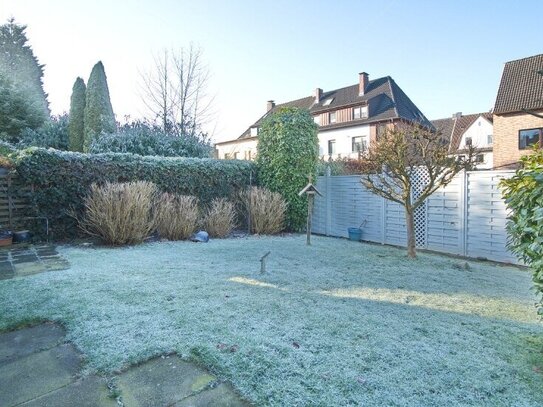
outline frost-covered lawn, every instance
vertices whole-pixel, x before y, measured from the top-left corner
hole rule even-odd
[[[109,373],[159,354],[173,352],[197,360],[227,380],[256,405],[293,406],[337,406],[360,405],[399,406],[530,406],[543,405],[542,352],[543,325],[536,317],[529,273],[513,268],[473,262],[471,272],[455,267],[460,261],[436,255],[422,254],[416,262],[407,260],[402,250],[329,238],[315,238],[313,247],[305,247],[305,236],[216,240],[208,244],[180,243],[158,243],[120,249],[63,248],[60,252],[73,264],[71,269],[0,282],[0,329],[7,329],[28,320],[43,319],[59,321],[67,327],[69,337],[87,356],[87,370]],[[268,273],[261,276],[259,258],[269,249]]]

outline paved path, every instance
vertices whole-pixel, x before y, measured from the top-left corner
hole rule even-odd
[[[57,325],[48,323],[11,332],[0,334],[0,407],[24,407],[104,407],[108,406],[147,407],[246,407],[250,405],[241,400],[229,385],[222,383],[204,370],[175,356],[159,357],[129,369],[116,377],[107,379],[97,376],[79,376],[82,358],[75,348],[64,340],[65,332]]]
[[[54,246],[50,245],[14,245],[0,249],[0,280],[6,279],[38,273],[46,271],[66,269],[70,267],[68,261],[61,257]]]

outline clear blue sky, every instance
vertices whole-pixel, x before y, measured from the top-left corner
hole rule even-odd
[[[86,80],[94,63],[102,59],[106,69],[114,109],[119,119],[128,114],[137,118],[143,113],[138,94],[139,72],[151,66],[153,53],[165,48],[188,46],[192,42],[202,47],[212,75],[210,89],[216,96],[217,123],[214,139],[221,140],[235,138],[264,112],[267,99],[282,102],[310,95],[317,86],[328,90],[356,83],[358,71],[367,71],[372,79],[390,74],[429,119],[446,117],[455,112],[474,113],[492,109],[504,62],[543,52],[541,29],[543,10],[542,1],[345,1],[273,1],[93,0],[0,0],[0,18],[5,21],[10,15],[27,26],[31,43],[40,61],[45,64],[45,85],[54,114],[68,109],[71,88],[77,75]]]

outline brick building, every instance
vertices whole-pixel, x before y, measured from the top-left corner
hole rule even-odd
[[[514,167],[522,155],[529,153],[534,145],[543,146],[543,54],[538,55],[508,62],[505,65],[495,103],[493,114],[494,134],[493,141],[494,169]]]

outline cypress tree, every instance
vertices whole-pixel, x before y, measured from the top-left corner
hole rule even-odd
[[[84,117],[84,126],[85,130],[84,141],[84,151],[87,151],[93,139],[99,136],[103,133],[113,133],[115,130],[115,119],[110,99],[106,76],[103,64],[100,60],[93,68],[87,84]]]
[[[44,65],[39,63],[30,46],[26,34],[26,26],[17,24],[12,17],[7,23],[0,26],[0,74],[2,74],[7,78],[29,99],[29,103],[35,107],[43,122],[49,117],[50,113],[46,94],[43,88],[43,72]]]
[[[86,103],[86,87],[82,78],[78,77],[73,86],[70,104],[68,131],[69,139],[69,147],[70,151],[75,151],[82,152],[84,143],[84,134],[85,130],[84,125],[84,115]]]

